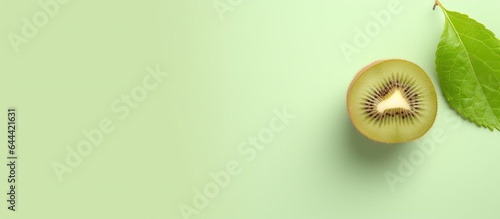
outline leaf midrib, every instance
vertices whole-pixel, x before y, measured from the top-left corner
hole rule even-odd
[[[498,124],[493,127],[496,127],[499,123],[500,121],[494,111],[490,103],[490,102],[486,96],[482,86],[481,87],[481,83],[480,83],[476,72],[473,66],[472,62],[470,58],[469,53],[463,42],[461,37],[450,18],[446,9],[442,8],[444,12],[446,18],[453,29],[455,34],[459,40],[460,42],[461,47],[466,51],[467,59],[469,63],[474,74],[476,80],[479,85],[481,91],[486,100],[487,103],[490,110],[493,114],[496,119],[497,123]]]

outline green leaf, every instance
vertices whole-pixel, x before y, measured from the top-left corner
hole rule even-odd
[[[496,129],[500,130],[500,40],[482,24],[463,14],[456,12],[446,10],[441,4],[438,4],[444,12],[445,18],[445,27],[440,40],[436,53],[436,67],[441,87],[447,101],[459,114],[480,126],[486,127],[491,130]]]

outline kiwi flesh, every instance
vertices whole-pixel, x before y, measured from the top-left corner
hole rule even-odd
[[[414,140],[424,135],[432,126],[435,120],[437,112],[437,96],[433,83],[424,70],[414,63],[405,60],[395,59],[377,61],[371,64],[362,69],[354,78],[349,87],[347,94],[347,107],[350,118],[353,124],[357,130],[368,138],[378,142],[387,143],[401,143]]]

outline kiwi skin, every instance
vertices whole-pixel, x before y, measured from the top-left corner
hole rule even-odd
[[[349,98],[353,87],[358,78],[365,72],[373,67],[385,62],[392,61],[402,61],[411,63],[415,65],[424,72],[424,73],[428,80],[432,82],[430,78],[421,67],[412,62],[406,60],[400,59],[387,59],[383,60],[379,60],[375,61],[361,69],[355,76],[351,82],[349,86],[348,91],[346,96],[346,100],[347,108],[350,120],[354,125],[353,119],[353,115],[350,108],[351,104],[350,105],[351,98]],[[402,141],[394,142],[387,142],[378,140],[371,137],[362,132],[356,125],[353,126],[364,136],[373,141],[386,144],[394,144],[410,142],[415,140],[421,137],[422,136],[417,136],[413,138],[406,139]],[[436,100],[436,112],[431,119],[432,119],[431,126],[433,125],[438,112],[437,101],[437,93],[433,92],[434,96],[430,97]],[[433,83],[432,86],[434,87]],[[428,130],[424,131],[427,132]]]

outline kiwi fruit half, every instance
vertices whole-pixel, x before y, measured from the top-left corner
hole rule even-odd
[[[434,85],[424,70],[417,65],[408,61],[395,59],[377,61],[371,64],[362,69],[354,78],[349,87],[347,94],[347,107],[350,118],[357,130],[368,138],[378,142],[387,143],[400,143],[414,140],[425,134],[431,127],[435,120],[437,112],[437,97]]]

